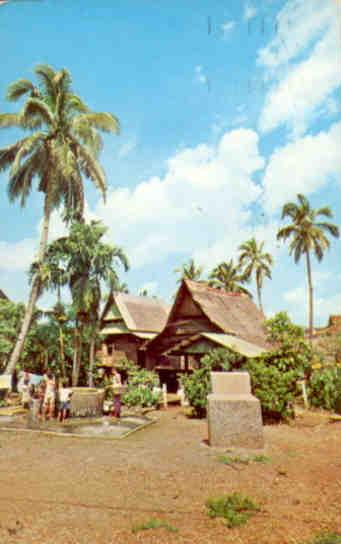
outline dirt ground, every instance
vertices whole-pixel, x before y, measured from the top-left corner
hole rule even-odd
[[[330,423],[328,418],[313,414],[302,415],[291,425],[265,426],[266,454],[271,459],[271,463],[227,466],[218,462],[219,452],[206,446],[207,430],[205,421],[187,419],[177,407],[167,411],[154,413],[158,419],[155,424],[124,439],[115,441],[13,432],[0,432],[0,542],[24,544],[103,544],[157,543],[216,544],[291,544],[304,542],[322,530],[341,532],[341,422]],[[261,505],[261,510],[242,528],[228,529],[219,520],[207,518],[204,501],[209,497],[235,491],[249,495]],[[177,528],[179,532],[170,532],[165,527],[132,533],[133,525],[150,521],[154,517]]]

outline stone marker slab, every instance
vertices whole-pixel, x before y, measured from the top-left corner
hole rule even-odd
[[[207,396],[208,404],[207,410],[208,418],[208,422],[209,444],[214,447],[220,447],[227,448],[232,447],[250,449],[260,449],[264,447],[264,442],[260,401],[251,394],[250,377],[247,372],[212,372],[211,376],[213,393]]]
[[[211,376],[212,392],[216,394],[225,394],[229,395],[238,394],[251,394],[251,389],[250,376],[248,372],[211,372]]]

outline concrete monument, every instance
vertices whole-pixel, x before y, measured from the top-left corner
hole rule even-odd
[[[212,394],[208,395],[208,419],[209,445],[216,447],[231,447],[251,449],[258,449],[263,448],[264,444],[261,409],[259,400],[251,394],[250,375],[246,372],[211,372]]]

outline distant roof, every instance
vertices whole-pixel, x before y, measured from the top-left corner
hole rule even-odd
[[[128,330],[132,332],[141,331],[139,332],[159,333],[164,327],[167,321],[169,311],[169,307],[162,300],[143,296],[135,296],[123,293],[118,293],[114,295],[114,300]],[[110,313],[106,320],[110,319]]]
[[[10,300],[8,298],[2,290],[0,288],[0,299]]]
[[[267,347],[264,325],[264,316],[249,296],[241,293],[231,293],[221,290],[213,288],[202,282],[196,282],[189,280],[183,280],[191,294],[193,299],[200,307],[209,320],[220,328],[224,333],[235,335],[259,346]]]

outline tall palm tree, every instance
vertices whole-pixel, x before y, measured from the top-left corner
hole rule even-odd
[[[113,302],[113,294],[119,282],[117,271],[117,264],[121,264],[127,271],[129,267],[128,260],[122,249],[102,242],[102,238],[107,230],[99,221],[91,221],[91,223],[75,222],[71,225],[69,236],[54,241],[47,249],[45,261],[47,265],[51,262],[53,270],[58,260],[60,269],[63,271],[60,275],[70,287],[76,317],[74,358],[72,379],[73,385],[77,385],[79,375],[82,344],[82,333],[84,326],[90,327],[90,346],[89,359],[90,363],[89,378],[89,386],[93,385],[92,379],[95,354],[96,337],[103,324],[105,317]],[[110,291],[102,312],[100,306],[102,298],[102,287],[104,283]]]
[[[8,194],[11,202],[19,199],[21,206],[25,206],[27,199],[33,188],[33,184],[37,180],[37,189],[44,194],[44,215],[37,261],[42,264],[48,239],[49,223],[51,212],[62,204],[69,210],[76,210],[78,217],[82,217],[84,205],[83,179],[89,177],[105,198],[106,188],[105,173],[97,160],[103,144],[99,131],[117,133],[119,129],[118,119],[111,114],[94,112],[73,92],[70,73],[64,69],[57,71],[47,65],[38,65],[35,69],[38,85],[22,78],[8,86],[7,99],[12,102],[25,98],[24,105],[18,113],[0,114],[0,128],[16,127],[27,132],[26,136],[12,144],[0,149],[0,171],[9,170]],[[20,333],[6,369],[7,374],[13,372],[19,359],[30,324],[34,308],[40,289],[40,277],[38,273],[33,279],[29,298]]]
[[[221,263],[215,267],[209,276],[209,284],[213,287],[223,290],[227,292],[238,293],[242,293],[246,294],[251,297],[251,293],[241,284],[245,283],[246,279],[244,275],[239,267],[234,265],[232,258],[230,261]]]
[[[293,255],[295,263],[298,263],[302,255],[305,255],[308,284],[309,316],[309,335],[312,339],[313,331],[313,289],[311,265],[311,254],[314,254],[319,262],[323,260],[324,252],[331,246],[327,234],[337,238],[339,237],[339,229],[335,224],[319,220],[320,216],[329,218],[333,217],[331,209],[327,206],[316,209],[312,208],[307,198],[301,194],[297,194],[298,203],[293,202],[289,202],[284,205],[282,209],[282,219],[288,218],[292,223],[280,229],[277,234],[277,239],[285,241],[290,239],[289,254]]]
[[[187,279],[195,281],[199,281],[202,277],[203,269],[201,266],[197,266],[194,261],[194,259],[190,259],[187,263],[183,264],[180,268],[175,269],[175,272],[179,274],[180,276],[178,280],[177,279],[177,283],[181,283],[182,279]]]
[[[243,269],[243,274],[248,281],[255,274],[258,302],[260,310],[264,313],[263,310],[261,293],[263,282],[266,277],[271,279],[271,267],[273,264],[273,259],[270,253],[264,252],[264,242],[257,243],[256,239],[252,238],[244,243],[239,247],[240,252],[239,260],[239,264]]]

